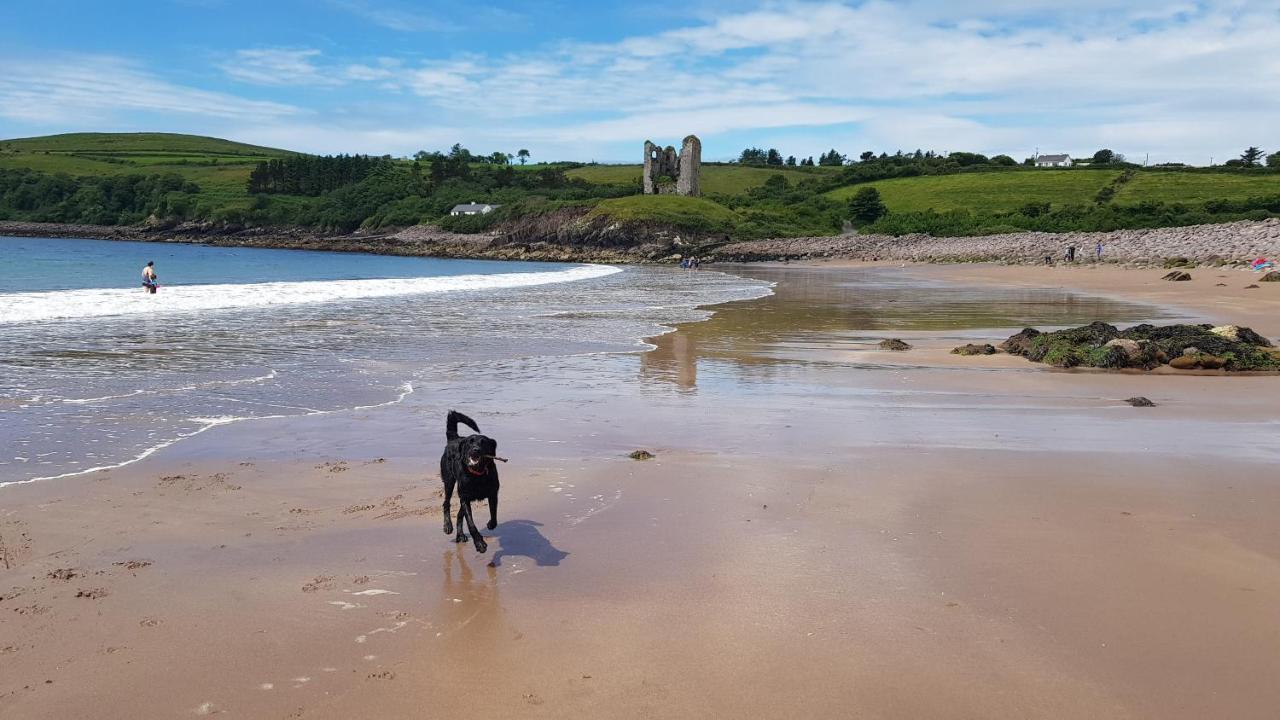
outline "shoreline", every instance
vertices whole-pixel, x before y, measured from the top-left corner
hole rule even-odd
[[[218,713],[332,718],[475,710],[531,717],[655,717],[679,708],[716,716],[823,714],[886,717],[1270,717],[1280,690],[1256,680],[1280,670],[1280,639],[1265,631],[1280,593],[1280,547],[1269,511],[1280,499],[1269,470],[1279,458],[1263,438],[1274,418],[1270,377],[1055,372],[1022,360],[880,352],[873,341],[890,334],[926,338],[925,350],[990,330],[879,329],[865,325],[857,263],[743,267],[742,274],[778,281],[775,295],[716,306],[711,317],[651,338],[650,352],[541,360],[521,373],[477,369],[460,379],[440,378],[397,406],[218,429],[123,470],[7,489],[0,528],[10,568],[0,578],[0,717],[65,717],[116,709],[136,717]],[[472,408],[513,462],[503,470],[502,513],[486,556],[441,535],[436,460],[446,407]],[[1222,288],[1144,280],[1151,271],[1056,271],[1011,267],[909,266],[894,278],[908,296],[939,281],[985,287],[1085,286],[1146,303],[1180,292],[1187,309],[1227,323],[1237,320]],[[1245,296],[1259,318],[1280,309],[1275,292]],[[1138,392],[1160,403],[1152,410],[1129,409],[1121,399]],[[646,462],[625,458],[641,446],[657,454]]]
[[[1055,266],[1061,264],[1063,250],[1071,244],[1077,248],[1076,266],[1162,267],[1168,258],[1184,258],[1194,264],[1212,267],[1241,267],[1258,257],[1280,258],[1280,218],[1182,227],[1063,233],[1024,232],[975,237],[889,236],[853,234],[727,242],[719,245],[681,244],[678,233],[662,231],[661,242],[624,246],[557,243],[552,239],[537,241],[514,241],[497,234],[458,234],[423,225],[380,232],[324,233],[304,228],[251,228],[192,222],[151,226],[106,226],[0,221],[0,233],[28,237],[86,237],[100,239],[209,244],[215,246],[258,247],[466,259],[485,259],[622,264],[676,264],[683,246],[709,248],[696,251],[709,263],[737,263],[840,260],[869,262],[920,262],[938,264],[1000,263],[1025,266],[1043,266],[1047,255]],[[1103,243],[1102,260],[1094,258],[1096,243]]]

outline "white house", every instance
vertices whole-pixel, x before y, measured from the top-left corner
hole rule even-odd
[[[487,214],[501,206],[498,205],[484,204],[472,203],[455,205],[450,211],[450,216]]]
[[[1071,167],[1072,161],[1069,154],[1053,154],[1051,155],[1041,155],[1036,158],[1035,163],[1035,167]]]

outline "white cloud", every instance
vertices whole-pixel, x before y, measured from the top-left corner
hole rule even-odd
[[[197,89],[164,81],[119,57],[83,56],[44,57],[37,61],[0,59],[0,116],[27,123],[62,125],[75,124],[83,127],[90,123],[112,123],[124,113],[153,113],[165,115],[184,115],[238,120],[251,119],[266,121],[303,112],[297,108],[282,103],[246,99],[234,95]]]
[[[651,123],[694,130],[702,118],[715,117],[704,132],[728,132],[777,127],[780,117],[795,126],[819,124],[792,110],[817,107],[833,123],[867,121],[860,137],[888,149],[911,146],[1018,153],[1040,144],[1082,143],[1077,152],[1098,144],[1089,138],[1110,135],[1112,144],[1151,149],[1169,159],[1183,153],[1201,154],[1215,143],[1268,142],[1248,136],[1259,125],[1251,119],[1280,111],[1280,82],[1273,40],[1280,35],[1280,15],[1263,3],[1241,2],[1196,5],[1085,0],[1077,18],[1063,18],[1049,2],[982,2],[961,6],[924,1],[895,4],[873,0],[855,7],[839,3],[774,3],[757,10],[725,14],[698,25],[609,43],[565,43],[546,51],[499,57],[479,55],[407,69],[406,86],[436,108],[471,118],[472,134],[501,132],[513,120],[561,127],[546,137],[578,132],[600,141],[635,141]],[[1178,139],[1179,145],[1153,149],[1155,138]],[[1214,138],[1196,127],[1215,127]]]
[[[329,0],[330,5],[358,16],[376,25],[389,29],[404,32],[432,32],[455,31],[461,29],[456,24],[437,16],[393,6],[382,0]]]
[[[1274,117],[1280,116],[1280,56],[1273,49],[1280,32],[1280,16],[1271,0],[1210,0],[1194,3],[1147,0],[1078,0],[1067,9],[1053,0],[981,0],[961,4],[940,0],[868,1],[860,3],[767,1],[751,10],[727,9],[672,30],[640,34],[609,43],[548,39],[539,49],[505,54],[470,52],[421,60],[418,53],[390,59],[307,49],[242,49],[223,69],[242,81],[274,86],[343,86],[327,96],[324,127],[286,122],[287,106],[207,93],[193,103],[226,117],[253,118],[250,138],[310,150],[404,153],[460,141],[479,149],[526,144],[541,157],[618,158],[646,136],[676,138],[697,131],[712,154],[719,137],[794,138],[784,151],[805,156],[835,146],[845,152],[905,149],[968,150],[1024,156],[1035,149],[1088,153],[1105,144],[1132,157],[1151,151],[1153,160],[1206,160],[1241,145],[1280,146]],[[28,73],[47,78],[63,71],[35,63],[0,77],[0,99],[14,99],[26,87],[25,103],[8,102],[2,111],[11,116],[71,111],[83,92],[89,108],[110,106],[105,93],[78,89],[65,78],[50,110]],[[330,0],[333,5],[396,29],[425,28],[436,22],[375,0]],[[162,82],[130,66],[106,65],[106,75],[121,80],[126,99]],[[81,67],[80,80],[92,87],[97,76]]]
[[[230,76],[241,81],[255,84],[279,86],[294,85],[332,85],[341,84],[342,80],[330,73],[323,71],[312,61],[321,55],[320,50],[308,49],[264,48],[238,50],[232,60],[222,63],[221,68]]]

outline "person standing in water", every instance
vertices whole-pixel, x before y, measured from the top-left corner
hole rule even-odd
[[[142,285],[148,294],[155,294],[158,286],[157,279],[158,277],[154,269],[154,261],[149,261],[142,271]]]

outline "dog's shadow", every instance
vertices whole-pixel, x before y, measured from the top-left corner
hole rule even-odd
[[[501,540],[501,546],[494,554],[491,562],[493,566],[500,566],[504,557],[530,557],[539,566],[557,566],[570,554],[557,548],[538,530],[543,524],[530,520],[508,520],[502,522],[488,534]]]

